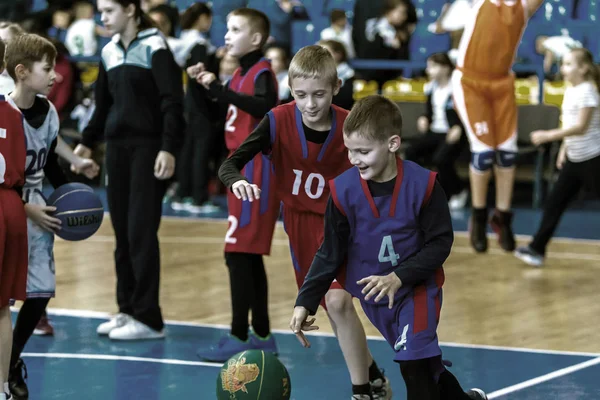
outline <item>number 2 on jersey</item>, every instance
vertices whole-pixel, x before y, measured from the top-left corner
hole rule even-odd
[[[386,262],[390,262],[394,267],[398,265],[398,261],[400,257],[395,251],[393,247],[393,243],[391,235],[388,235],[383,237],[379,252],[378,260],[382,263]]]
[[[234,244],[238,243],[237,242],[237,238],[233,237],[233,235],[235,232],[238,226],[238,220],[235,216],[229,215],[228,220],[230,223],[229,229],[227,231],[225,237],[225,243]]]
[[[230,104],[227,111],[227,117],[225,125],[225,128],[226,132],[234,132],[235,130],[235,126],[233,126],[238,114],[238,110],[236,106]]]
[[[325,185],[325,180],[323,176],[317,173],[310,173],[306,179],[304,187],[307,196],[312,199],[317,199],[321,197],[323,193]],[[302,180],[303,171],[295,169],[292,169],[296,176],[292,190],[292,195],[298,195],[299,193]],[[312,191],[312,186],[314,179],[317,179],[317,187],[315,192]]]

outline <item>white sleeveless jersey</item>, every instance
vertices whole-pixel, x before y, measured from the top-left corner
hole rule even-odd
[[[24,117],[23,124],[25,133],[27,152],[25,171],[26,181],[23,190],[24,195],[29,192],[34,191],[41,191],[43,182],[45,175],[43,169],[45,167],[48,154],[51,148],[52,142],[57,138],[60,125],[58,114],[53,104],[43,96],[37,96],[42,98],[49,103],[49,110],[42,125],[37,129],[31,126]],[[8,101],[15,109],[20,110],[11,98],[7,96]]]

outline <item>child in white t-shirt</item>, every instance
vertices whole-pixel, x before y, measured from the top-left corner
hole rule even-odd
[[[536,145],[563,139],[557,160],[557,167],[560,171],[558,178],[544,204],[544,209],[541,223],[530,244],[515,250],[515,256],[531,266],[543,266],[547,247],[562,216],[569,204],[578,194],[582,188],[589,190],[600,199],[600,96],[598,92],[600,85],[600,68],[594,64],[592,54],[586,49],[581,48],[572,50],[564,56],[561,73],[570,86],[565,91],[562,107],[562,128],[545,131],[536,131],[531,133],[531,141]]]

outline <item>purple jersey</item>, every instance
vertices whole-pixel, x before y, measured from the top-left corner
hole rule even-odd
[[[416,254],[423,248],[424,240],[419,225],[419,214],[423,206],[427,204],[435,183],[436,174],[411,162],[398,159],[398,173],[392,195],[372,198],[367,182],[360,178],[358,168],[352,168],[330,182],[332,198],[337,208],[347,217],[351,229],[347,266],[342,283],[347,291],[359,299],[369,319],[377,327],[397,353],[396,360],[408,360],[432,357],[440,354],[436,331],[441,307],[441,290],[444,280],[444,274],[442,266],[428,280],[417,286],[404,286],[396,293],[393,310],[388,309],[387,298],[379,303],[374,302],[374,297],[366,301],[361,291],[364,287],[355,283],[365,277],[373,275],[386,275],[394,272],[400,263]]]

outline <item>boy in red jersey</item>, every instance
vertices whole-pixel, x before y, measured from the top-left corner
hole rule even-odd
[[[294,101],[271,110],[249,137],[220,168],[219,177],[236,197],[252,204],[263,199],[265,194],[258,185],[248,182],[240,171],[257,153],[270,154],[276,174],[275,189],[283,204],[284,227],[289,237],[291,254],[298,286],[301,286],[323,238],[324,214],[329,191],[328,181],[351,167],[343,141],[342,127],[348,111],[331,104],[333,96],[338,93],[340,86],[335,61],[328,50],[320,46],[307,46],[300,50],[292,59],[289,70],[289,81]],[[352,298],[335,280],[321,304],[326,309],[339,342],[351,376],[354,399],[390,399],[391,393],[388,382],[375,363],[368,349],[364,330],[352,303]]]
[[[205,360],[224,362],[238,352],[250,349],[261,349],[274,352],[278,351],[274,339],[270,334],[267,279],[262,256],[269,255],[275,224],[279,215],[279,203],[270,187],[274,178],[271,164],[266,156],[258,155],[251,160],[243,171],[246,178],[263,189],[265,195],[261,201],[254,204],[244,203],[231,194],[228,195],[229,227],[225,237],[225,258],[230,274],[232,310],[232,323],[231,334],[223,338],[216,347],[199,350],[198,355]],[[188,74],[207,89],[210,96],[227,106],[225,129],[225,139],[228,150],[232,153],[247,138],[263,116],[277,104],[278,91],[276,78],[261,50],[269,36],[269,20],[264,14],[253,9],[241,8],[230,13],[227,20],[228,29],[225,39],[228,54],[239,59],[240,66],[226,85],[219,82],[214,74],[204,70],[202,63],[188,68]],[[252,334],[248,333],[248,313],[252,309]]]
[[[28,248],[27,219],[20,192],[25,182],[26,149],[22,115],[7,102],[4,96],[0,95],[0,385],[0,399],[4,400],[10,398],[8,380],[12,343],[12,325],[10,315],[10,299],[25,301],[28,265]],[[5,43],[0,39],[0,74],[4,69]]]

